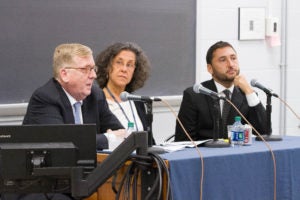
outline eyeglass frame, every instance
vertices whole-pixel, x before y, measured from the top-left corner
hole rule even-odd
[[[82,70],[84,74],[88,74],[92,72],[93,69],[96,74],[98,70],[98,66],[94,65],[96,66],[90,67],[64,67],[64,69],[75,69]]]
[[[136,63],[132,63],[134,64],[130,63],[128,64],[127,62],[125,65],[124,61],[118,60],[113,60],[112,62],[112,66],[117,66],[115,67],[120,68],[124,66],[124,65],[129,69],[133,69],[133,71],[136,67]]]

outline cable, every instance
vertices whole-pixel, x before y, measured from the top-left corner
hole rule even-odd
[[[276,200],[276,160],[273,152],[270,145],[265,140],[262,136],[252,125],[246,118],[232,102],[226,98],[226,101],[231,104],[234,108],[242,117],[250,126],[257,134],[265,144],[270,151],[272,158],[273,162],[274,174],[274,200]]]
[[[115,172],[112,179],[112,189],[115,194],[118,192],[116,188],[117,172]]]
[[[173,199],[171,195],[172,195],[171,191],[170,182],[169,170],[168,167],[163,159],[157,154],[152,153],[152,156],[156,157],[159,161],[159,164],[162,165],[163,169],[166,174],[166,185],[167,183],[166,188],[167,188],[166,193],[166,198],[164,199]]]
[[[286,103],[288,102],[285,102],[282,98],[278,97],[277,97],[283,104],[284,102],[284,106],[285,104],[296,117],[299,121],[300,119],[299,115],[297,115],[295,111]]]
[[[158,177],[156,174],[156,177],[150,191],[148,193],[145,198],[145,200],[147,200],[151,198],[153,194],[156,190],[158,188],[157,200],[158,199],[159,199],[161,195],[161,190],[162,180],[161,176],[162,176],[161,170],[158,163],[156,158],[154,158],[154,160],[157,166],[156,168],[158,172]]]
[[[115,199],[118,200],[116,199],[120,199],[120,197],[122,190],[125,180],[129,178],[130,176],[129,177],[130,172],[132,169],[134,164],[132,162],[132,164],[127,167],[129,168],[127,168],[125,173],[122,179],[121,180],[119,187],[117,191]],[[128,194],[126,195],[124,192],[124,198],[127,196],[128,196]]]
[[[170,181],[168,169],[165,162],[158,154],[149,152],[149,155],[147,156],[134,155],[130,157],[131,163],[127,168],[119,184],[118,189],[115,189],[116,193],[116,200],[120,199],[122,194],[123,199],[130,199],[132,193],[132,200],[138,199],[137,194],[137,190],[138,180],[140,175],[142,171],[146,171],[150,168],[155,170],[153,174],[155,175],[154,181],[150,189],[147,194],[144,198],[146,200],[154,198],[157,199],[161,199],[162,197],[163,181],[163,177],[165,173],[167,181],[166,187],[167,191],[166,192],[166,199],[171,200],[170,191]],[[115,174],[114,180],[118,179]],[[114,184],[116,183],[111,183]]]
[[[123,166],[120,166],[118,170],[117,168],[117,170],[114,174],[112,180],[112,189],[115,194],[119,193],[118,192],[118,188],[117,190],[116,186],[117,188],[116,183],[118,175],[117,171],[121,169],[120,168]]]
[[[186,135],[192,143],[196,150],[201,160],[201,169],[200,186],[200,200],[202,200],[203,192],[203,188],[204,172],[204,160],[199,148],[198,147],[197,145],[190,136],[186,130],[182,123],[178,117],[176,113],[173,109],[168,102],[162,99],[162,102],[169,107],[169,108],[174,115],[176,119],[176,120],[179,124],[183,130]]]

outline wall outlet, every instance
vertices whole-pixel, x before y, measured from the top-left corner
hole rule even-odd
[[[270,18],[266,18],[266,36],[275,36],[279,34],[279,19],[275,17],[268,17]]]

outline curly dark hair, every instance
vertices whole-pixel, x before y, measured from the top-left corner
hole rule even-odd
[[[135,70],[131,82],[127,84],[125,90],[130,93],[144,86],[145,81],[148,79],[150,71],[150,63],[146,55],[142,49],[136,44],[132,42],[118,42],[109,46],[96,57],[95,62],[98,67],[97,76],[97,81],[100,87],[103,88],[107,85],[108,80],[108,76],[109,70],[112,66],[113,59],[123,50],[128,50],[133,52],[136,56]]]

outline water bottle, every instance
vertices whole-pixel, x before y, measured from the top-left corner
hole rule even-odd
[[[134,130],[135,132],[134,127],[134,123],[132,122],[128,122],[127,130],[126,133],[126,137],[128,137]]]
[[[241,122],[241,118],[240,116],[236,116],[235,119],[235,121],[233,125],[232,124],[231,133],[232,143],[235,147],[236,144],[238,146],[243,145],[244,141],[244,127]]]

